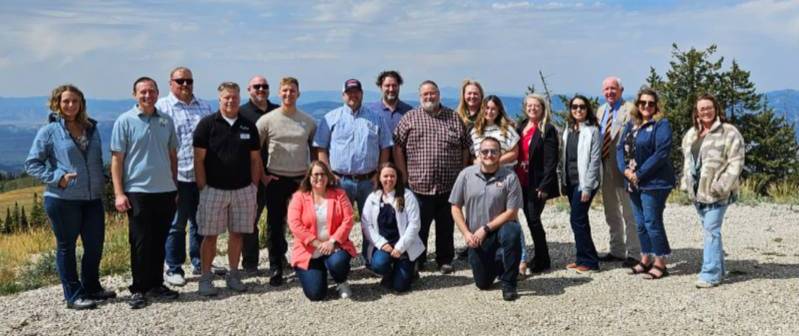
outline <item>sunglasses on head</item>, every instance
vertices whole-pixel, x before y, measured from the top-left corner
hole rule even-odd
[[[653,101],[639,101],[638,104],[639,106],[644,107],[655,107],[656,105],[657,104]]]
[[[252,87],[255,90],[267,90],[269,89],[269,85],[267,84],[253,84]]]
[[[178,78],[176,79],[172,79],[173,81],[179,85],[193,85],[193,79],[189,78]]]

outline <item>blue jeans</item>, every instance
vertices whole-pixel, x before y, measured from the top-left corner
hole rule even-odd
[[[57,242],[56,255],[56,265],[64,292],[64,297],[67,302],[71,303],[87,294],[103,291],[99,281],[99,267],[101,259],[104,240],[104,210],[101,200],[67,200],[46,196],[44,200],[44,207],[51,224]],[[84,250],[81,262],[80,279],[78,278],[76,260],[76,242],[80,235]]]
[[[368,196],[374,189],[374,185],[371,179],[361,180],[356,180],[345,177],[341,177],[339,183],[340,187],[344,189],[350,201],[354,201],[357,205],[359,215],[363,212],[364,205]],[[365,233],[362,232],[362,253],[366,253],[370,241],[366,238]],[[363,260],[367,260],[366,255]]]
[[[489,289],[498,275],[504,289],[515,289],[517,283],[518,269],[521,258],[521,247],[520,242],[521,228],[519,223],[515,221],[509,221],[500,227],[499,230],[489,233],[480,246],[476,248],[468,248],[468,259],[471,266],[476,286],[481,290]]]
[[[185,274],[182,268],[186,258],[186,224],[189,223],[189,254],[191,262],[195,269],[200,270],[200,246],[202,242],[202,236],[198,234],[198,228],[196,219],[196,215],[199,202],[199,192],[195,182],[178,182],[177,188],[178,196],[178,202],[177,211],[174,217],[165,243],[166,263],[168,267],[168,273]]]
[[[398,292],[404,292],[409,290],[413,278],[414,262],[407,258],[405,253],[400,259],[392,258],[390,254],[376,248],[373,252],[370,268],[375,272],[383,276],[384,280],[390,281],[391,287]]]
[[[717,284],[721,282],[725,272],[724,261],[724,255],[722,243],[721,228],[724,216],[729,204],[716,203],[710,204],[695,203],[696,208],[702,222],[704,233],[704,244],[703,261],[699,279],[708,283]]]
[[[311,259],[307,271],[295,266],[295,271],[303,289],[305,296],[312,301],[319,301],[324,299],[327,294],[327,276],[328,272],[337,284],[347,281],[347,278],[350,271],[350,263],[351,257],[345,250],[339,250],[328,256],[323,256],[315,259]]]
[[[654,190],[637,190],[630,193],[631,204],[633,209],[633,213],[637,224],[637,230],[641,247],[641,253],[645,255],[653,255],[657,257],[662,257],[671,254],[671,250],[668,241],[663,222],[663,214],[665,209],[665,205],[670,189],[658,189]]]
[[[570,223],[574,236],[575,241],[576,257],[575,263],[580,266],[585,266],[595,270],[599,269],[599,261],[597,251],[591,235],[590,223],[588,214],[592,200],[596,193],[596,190],[592,191],[590,198],[586,203],[581,201],[582,192],[578,185],[572,185],[568,187],[568,194],[567,194],[571,209],[570,214]]]

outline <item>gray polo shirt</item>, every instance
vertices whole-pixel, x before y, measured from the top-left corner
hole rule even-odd
[[[169,151],[177,149],[177,138],[173,121],[169,116],[156,110],[154,114],[147,116],[135,105],[131,110],[124,113],[115,121],[111,137],[110,146],[111,152],[120,152],[124,154],[123,173],[124,192],[158,193],[175,191],[176,187],[172,176],[169,155]]]
[[[450,195],[449,202],[454,205],[465,206],[467,222],[470,231],[474,232],[481,227],[508,209],[520,209],[523,204],[521,186],[515,173],[509,167],[501,167],[489,179],[482,173],[479,165],[471,165],[460,172],[456,180]]]

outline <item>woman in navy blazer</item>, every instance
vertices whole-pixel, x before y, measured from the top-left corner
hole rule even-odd
[[[519,146],[520,150],[516,171],[522,186],[524,204],[523,209],[534,244],[534,257],[529,262],[531,272],[540,272],[552,268],[546,240],[546,235],[540,218],[541,214],[548,199],[560,196],[556,170],[558,163],[558,132],[550,123],[550,110],[547,100],[542,95],[532,94],[525,97],[523,106],[527,119],[517,127],[517,132],[521,137]]]
[[[666,258],[671,252],[663,222],[663,214],[668,195],[675,184],[675,177],[672,165],[669,157],[672,145],[672,131],[669,123],[658,106],[658,95],[653,89],[645,88],[638,93],[636,101],[637,110],[631,111],[632,120],[626,125],[617,147],[617,164],[620,171],[624,172],[626,186],[630,194],[641,247],[641,262],[631,268],[630,274],[643,274],[646,279],[659,279],[667,275]]]

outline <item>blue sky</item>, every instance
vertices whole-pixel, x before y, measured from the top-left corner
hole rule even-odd
[[[273,84],[281,77],[289,75],[299,78],[302,90],[338,90],[345,78],[360,78],[370,90],[378,71],[397,68],[407,80],[402,95],[411,94],[420,81],[431,78],[443,86],[457,87],[465,77],[481,81],[488,92],[521,95],[531,82],[539,88],[538,69],[543,71],[553,92],[599,94],[600,81],[610,73],[622,77],[629,92],[641,86],[651,65],[661,73],[666,71],[674,41],[683,49],[718,44],[718,55],[737,60],[748,71],[761,91],[798,87],[799,33],[799,1],[754,0],[750,1],[502,1],[376,0],[354,1],[238,1],[234,0],[158,1],[3,1],[0,5],[0,96],[44,96],[56,85],[71,81],[93,98],[128,98],[133,79],[144,74],[157,79],[165,95],[169,69],[182,64],[194,70],[198,96],[213,98],[218,82],[230,80],[244,84],[254,74],[265,74]]]

